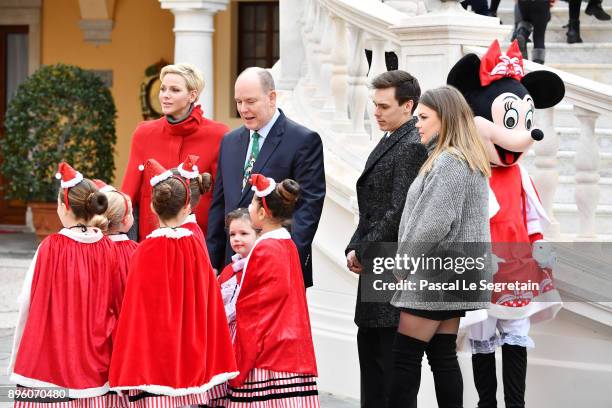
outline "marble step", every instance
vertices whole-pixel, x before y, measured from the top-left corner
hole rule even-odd
[[[547,36],[550,27],[553,30],[568,23],[569,17],[569,11],[567,3],[559,0],[556,5],[551,10],[551,19],[548,24],[547,29]],[[595,31],[611,29],[610,25],[610,21],[603,21],[597,20],[594,16],[590,16],[585,13],[586,3],[583,1],[580,14],[581,30],[581,34],[584,25],[586,31],[590,30],[593,26]],[[514,3],[510,2],[502,1],[498,9],[497,15],[504,24],[514,25]],[[612,2],[605,1],[603,8],[607,13],[612,15]],[[591,41],[604,41],[601,39],[595,38]],[[583,40],[587,40],[583,36]]]
[[[603,42],[593,43],[595,42],[576,44],[568,44],[564,42],[552,42],[546,41],[546,63],[553,64],[577,64],[581,63],[598,64],[609,64],[611,60],[609,55],[612,55],[612,42]],[[533,44],[529,42],[528,47],[528,54],[531,55]],[[501,48],[508,48],[509,42],[505,41]]]
[[[592,17],[588,16],[584,20],[584,24],[581,20],[580,31],[582,40],[587,43],[599,43],[612,42],[612,25],[609,21],[607,24],[598,24],[603,22],[594,23],[591,21]],[[556,42],[565,43],[567,38],[567,28],[563,26],[567,25],[567,19],[563,22],[554,22],[548,24],[545,37],[546,44]]]

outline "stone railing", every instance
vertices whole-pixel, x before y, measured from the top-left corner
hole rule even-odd
[[[406,1],[402,11],[376,0],[306,0],[296,28],[301,30],[306,70],[295,88],[295,95],[298,99],[309,124],[316,123],[326,138],[328,149],[343,157],[348,165],[358,172],[362,168],[369,149],[378,142],[381,134],[376,125],[372,104],[368,102],[368,82],[375,76],[385,71],[385,52],[395,52],[399,60],[399,68],[411,72],[419,79],[422,89],[442,85],[451,66],[464,54],[470,52],[481,54],[494,38],[502,40],[508,36],[508,26],[500,26],[497,19],[478,16],[465,11],[455,2],[442,3],[437,10],[419,15],[424,7],[434,8],[430,4]],[[578,210],[579,226],[575,234],[577,240],[597,240],[595,217],[600,193],[598,166],[599,154],[595,123],[599,116],[610,116],[612,104],[612,88],[577,76],[525,61],[526,70],[548,69],[560,75],[566,84],[565,102],[573,106],[573,113],[580,124],[580,140],[575,156],[575,202]],[[554,109],[539,111],[538,122],[548,136],[534,147],[536,153],[534,178],[552,222],[545,234],[553,239],[560,239],[560,227],[553,214],[553,200],[559,181],[557,155],[560,143],[554,129]],[[368,70],[365,49],[372,50],[371,64]]]
[[[573,113],[580,125],[580,135],[574,160],[575,172],[575,201],[578,211],[579,222],[575,237],[577,241],[592,241],[598,239],[596,228],[596,212],[600,197],[600,177],[599,173],[600,151],[595,128],[597,119],[601,116],[612,117],[612,87],[568,73],[537,64],[530,61],[524,61],[525,71],[547,70],[555,73],[561,77],[565,84],[566,90],[564,101],[573,106]],[[560,227],[554,217],[553,202],[559,181],[558,159],[559,139],[554,127],[555,119],[555,109],[538,110],[538,122],[547,137],[534,145],[536,171],[533,176],[543,204],[551,218],[551,226],[545,234],[552,239],[560,239]],[[464,47],[464,52],[482,55],[487,49],[476,47]]]
[[[373,116],[368,87],[371,78],[385,71],[385,52],[394,51],[398,57],[398,66],[418,78],[423,90],[444,84],[449,70],[464,53],[483,51],[495,37],[501,41],[508,37],[511,27],[500,25],[498,19],[478,16],[464,11],[454,2],[441,3],[437,0],[402,0],[380,2],[376,0],[282,0],[281,5],[281,59],[273,71],[280,85],[279,106],[292,118],[317,131],[324,142],[327,191],[322,217],[313,246],[314,287],[308,290],[308,301],[319,368],[319,387],[338,394],[359,397],[359,373],[355,340],[356,328],[353,322],[357,276],[347,270],[344,251],[358,220],[355,186],[369,153],[381,136]],[[566,353],[551,359],[544,352],[553,346],[568,350],[577,349],[575,340],[564,337],[574,328],[565,326],[557,333],[537,333],[534,338],[540,348],[531,356],[539,362],[530,366],[535,390],[545,389],[548,382],[558,383],[569,377],[573,385],[582,378],[598,378],[609,375],[610,365],[595,366],[601,357],[593,355],[588,373],[575,371],[587,366],[574,364],[574,357]],[[609,96],[596,84],[587,84],[579,78],[560,73],[567,86],[566,101],[574,106],[577,115],[582,115],[582,108],[588,113],[582,133],[581,151],[576,155],[577,169],[588,174],[577,178],[577,183],[584,183],[589,191],[577,193],[577,200],[590,196],[599,187],[591,185],[598,168],[592,160],[579,159],[586,154],[592,157],[597,150],[593,128],[595,115],[609,115]],[[599,292],[610,290],[610,279],[566,262],[564,253],[560,253],[563,280],[558,282],[564,294],[571,294],[574,306],[567,308],[573,313],[586,318],[579,324],[612,326],[612,309],[597,300],[607,299]],[[549,213],[558,181],[557,153],[560,144],[553,130],[554,110],[538,112],[547,137],[537,148],[535,177]],[[433,383],[424,376],[419,399],[419,406],[434,406]],[[551,405],[550,393],[532,391],[529,397],[533,406]],[[569,387],[560,387],[552,404],[562,406],[572,399]],[[466,405],[476,405],[477,396],[472,387],[467,387],[464,396]],[[458,356],[464,372],[471,372],[469,353]],[[370,68],[366,60],[366,49],[373,51]],[[580,347],[594,348],[587,340],[581,340]],[[527,62],[527,70],[542,68]],[[582,392],[581,399],[590,394]]]

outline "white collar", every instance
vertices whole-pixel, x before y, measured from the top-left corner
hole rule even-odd
[[[256,242],[258,242],[264,239],[291,239],[291,236],[287,229],[283,228],[285,227],[280,227],[280,228],[266,232],[259,237]]]
[[[242,279],[240,283],[241,287],[246,276],[249,260],[251,255],[258,244],[260,242],[266,239],[291,239],[291,236],[287,229],[280,227],[280,228],[267,232],[261,235],[255,242],[249,254],[245,259],[246,259],[243,269],[243,274]]]
[[[190,230],[183,228],[171,228],[163,227],[155,230],[150,233],[146,238],[150,238],[163,237],[177,239],[193,235],[193,234]]]
[[[197,223],[197,222],[195,214],[191,213],[193,214],[188,215],[185,219],[181,225],[184,225],[190,223]]]
[[[103,234],[100,229],[94,228],[85,232],[79,230],[75,230],[64,228],[59,231],[59,234],[63,235],[78,242],[85,243],[93,243],[97,242],[103,238]]]
[[[126,241],[130,240],[126,233],[122,233],[120,234],[108,235],[108,238],[112,241],[117,242]]]
[[[276,108],[273,116],[269,122],[264,126],[260,129],[256,131],[262,139],[265,139],[274,125],[280,115],[278,108]],[[252,136],[255,131],[250,129],[249,134],[251,138]]]

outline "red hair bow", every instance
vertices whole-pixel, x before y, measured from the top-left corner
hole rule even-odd
[[[495,39],[482,59],[480,66],[480,81],[482,86],[486,86],[497,80],[501,79],[505,77],[510,77],[520,81],[524,75],[523,62],[523,58],[515,39],[505,53],[501,53],[499,42]]]

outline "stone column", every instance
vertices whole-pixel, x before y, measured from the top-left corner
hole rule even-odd
[[[219,11],[225,10],[230,0],[211,0],[207,1],[197,0],[160,0],[162,9],[169,9],[175,16],[174,32],[175,36],[175,46],[174,63],[191,63],[200,69],[204,75],[205,87],[199,99],[206,117],[210,118],[214,117],[214,84],[213,71],[214,67],[213,50],[214,15]]]

